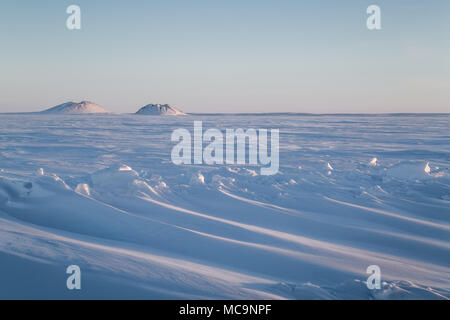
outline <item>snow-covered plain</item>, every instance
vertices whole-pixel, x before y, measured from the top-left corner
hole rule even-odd
[[[0,116],[0,298],[133,298],[328,299],[449,299],[450,292],[450,115],[313,116],[309,115],[194,115],[179,117],[143,117],[135,115],[78,115],[64,116],[37,114],[4,115]],[[174,166],[170,160],[172,130],[179,128],[193,129],[193,120],[202,120],[204,128],[280,128],[280,172],[273,176],[261,176],[256,168],[239,165],[215,166],[198,165]],[[66,287],[66,266],[79,265],[82,271],[82,290],[69,292]],[[366,268],[370,265],[379,265],[383,281],[381,290],[368,290]]]

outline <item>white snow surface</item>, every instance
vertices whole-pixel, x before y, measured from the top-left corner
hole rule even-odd
[[[174,107],[167,104],[149,104],[137,110],[136,114],[143,115],[186,115],[184,112]]]
[[[70,102],[64,103],[46,110],[42,111],[42,113],[51,114],[106,114],[111,112],[101,106],[89,101],[83,101],[78,103],[74,102]]]
[[[142,117],[134,115],[94,115],[58,116],[41,114],[0,115],[0,298],[50,299],[108,298],[233,299],[449,299],[450,290],[450,116],[413,115],[369,116],[248,115],[167,117]],[[204,128],[280,128],[280,172],[273,176],[258,176],[258,168],[241,165],[212,166],[202,165],[174,166],[170,160],[172,130],[179,128],[193,130],[193,120],[202,120]],[[66,267],[75,264],[82,269],[82,291],[69,291],[66,287]],[[381,268],[382,286],[380,290],[368,290],[366,268],[377,264]]]

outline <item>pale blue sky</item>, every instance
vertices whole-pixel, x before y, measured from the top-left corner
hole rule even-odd
[[[386,0],[321,1],[281,0],[206,0],[116,1],[86,0],[34,1],[13,0],[0,2],[1,71],[0,76],[0,112],[35,111],[67,101],[91,100],[115,112],[133,112],[146,103],[169,103],[189,112],[299,112],[332,113],[355,112],[450,112],[450,1]],[[66,30],[66,7],[71,4],[80,5],[82,12],[82,31]],[[382,31],[369,31],[366,27],[366,8],[372,3],[382,8]]]

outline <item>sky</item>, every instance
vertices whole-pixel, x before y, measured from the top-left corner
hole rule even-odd
[[[0,1],[0,112],[38,111],[64,102],[88,100],[99,104],[114,112],[121,113],[136,112],[141,106],[151,103],[169,104],[191,113],[287,112],[342,113],[450,112],[450,1],[388,0],[305,1],[299,0],[191,0],[132,1],[74,0],[34,1]],[[73,3],[81,7],[81,30],[68,30],[66,8]],[[381,8],[381,30],[368,30],[366,8],[373,3]]]

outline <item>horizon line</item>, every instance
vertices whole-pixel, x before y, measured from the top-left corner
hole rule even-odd
[[[166,117],[175,116],[190,116],[188,115],[197,116],[209,116],[222,115],[226,116],[239,115],[301,115],[320,116],[333,115],[340,116],[344,115],[357,116],[359,115],[364,116],[371,116],[394,115],[450,115],[450,113],[440,112],[404,112],[382,113],[360,113],[362,112],[354,113],[349,112],[335,113],[321,113],[299,112],[230,112],[204,113],[198,112],[194,112],[190,113],[186,113],[185,115],[161,115]],[[25,111],[23,112],[0,112],[0,115],[14,115],[31,114],[36,115],[59,116],[80,116],[97,115],[101,116],[114,115],[136,115],[136,112],[127,112],[119,113],[115,112],[105,113],[96,113],[74,114],[46,114],[42,111]],[[146,116],[153,116],[151,115],[143,115]],[[161,116],[160,114],[155,116]]]

